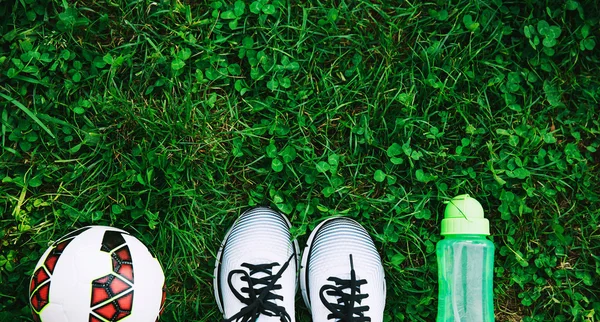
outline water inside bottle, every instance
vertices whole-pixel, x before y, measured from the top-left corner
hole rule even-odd
[[[485,309],[483,284],[484,278],[483,273],[485,270],[485,249],[483,244],[468,244],[463,243],[454,245],[453,267],[461,269],[453,274],[453,288],[455,295],[453,298],[452,309],[454,312],[454,316],[460,318],[456,321],[484,321],[484,307]]]

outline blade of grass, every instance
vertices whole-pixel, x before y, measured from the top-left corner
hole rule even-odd
[[[54,139],[56,138],[55,136],[49,128],[27,107],[15,99],[0,92],[0,96],[10,102],[16,106],[21,110],[28,116],[46,132]]]

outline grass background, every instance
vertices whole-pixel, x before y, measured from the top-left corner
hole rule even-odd
[[[280,0],[143,1],[129,0],[8,0],[0,6],[0,111],[2,148],[0,158],[0,321],[30,321],[27,294],[29,275],[47,244],[74,228],[94,224],[125,228],[147,243],[165,267],[169,293],[163,321],[217,321],[220,316],[212,294],[212,270],[219,243],[239,213],[255,205],[269,205],[288,215],[302,244],[320,219],[341,214],[355,218],[370,231],[382,256],[388,282],[386,321],[433,321],[436,313],[437,273],[434,250],[445,199],[467,192],[481,201],[490,220],[496,249],[494,301],[498,321],[600,321],[600,151],[599,6],[597,1],[465,1],[370,1],[360,0],[288,2]],[[308,312],[298,299],[298,321],[309,321]]]

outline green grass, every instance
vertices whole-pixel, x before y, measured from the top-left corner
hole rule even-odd
[[[599,8],[597,1],[314,1],[291,5],[281,0],[239,1],[98,1],[18,0],[0,6],[0,109],[2,150],[0,160],[0,321],[31,321],[27,297],[29,278],[35,263],[50,241],[73,229],[90,224],[111,225],[129,230],[155,251],[165,270],[169,293],[163,321],[217,321],[220,316],[212,294],[212,269],[219,244],[229,226],[242,211],[256,205],[269,205],[287,214],[302,245],[318,221],[338,213],[355,218],[371,233],[382,256],[388,282],[387,321],[434,321],[437,303],[437,274],[435,251],[444,200],[467,192],[483,203],[497,248],[495,266],[495,307],[498,321],[600,321],[600,101]],[[307,310],[298,298],[298,321],[309,321]]]

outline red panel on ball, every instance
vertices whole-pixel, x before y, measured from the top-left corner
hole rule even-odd
[[[164,305],[166,300],[166,284],[163,284],[162,291],[162,297],[161,302],[160,311],[159,315],[163,313],[164,309]]]
[[[31,297],[30,302],[33,308],[38,312],[42,310],[48,303],[49,288],[50,284],[51,283],[46,283],[35,292]]]
[[[132,258],[131,257],[130,251],[127,245],[116,252],[117,255],[121,261],[124,261],[131,262]]]
[[[45,261],[44,264],[51,274],[53,273],[55,266],[59,257],[58,255],[49,255]]]
[[[134,282],[134,278],[133,269],[131,264],[122,264],[116,272],[117,273],[122,276],[128,280],[133,283]]]
[[[30,285],[30,293],[33,293],[38,286],[43,283],[49,279],[49,275],[46,272],[43,267],[40,267],[33,275]]]
[[[66,247],[73,239],[68,239],[70,240],[66,240],[58,244],[55,248],[54,253],[62,253]]]
[[[32,306],[35,310],[39,311],[39,300],[37,296],[36,295],[38,294],[35,294],[35,295],[31,297],[30,302]]]
[[[133,302],[133,292],[131,292],[127,294],[118,299],[117,301],[120,309],[124,311],[131,311]]]
[[[41,287],[37,293],[39,294],[39,297],[42,302],[48,302],[49,294],[49,289],[50,283],[47,283]],[[43,307],[45,304],[41,306]]]
[[[110,297],[105,288],[101,287],[95,287],[95,285],[92,289],[92,293],[91,306],[94,306],[103,302],[109,299]]]
[[[105,305],[93,311],[96,313],[100,316],[106,319],[110,320],[114,319],[112,318],[117,314],[118,310],[114,302],[110,302]]]
[[[91,313],[89,316],[89,322],[104,322],[102,321],[93,315]]]
[[[93,283],[101,284],[105,284],[108,283],[111,276],[112,275],[107,275],[103,277],[95,280],[94,279]]]
[[[34,278],[36,287],[45,281],[49,279],[49,275],[46,272],[43,267],[40,267],[34,274]]]
[[[118,278],[114,278],[109,285],[110,291],[111,289],[112,294],[116,295],[121,293],[131,288],[131,286]]]

